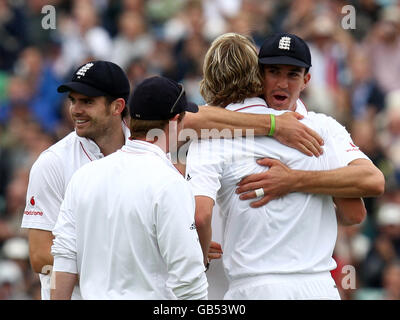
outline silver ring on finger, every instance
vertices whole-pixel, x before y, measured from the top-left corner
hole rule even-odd
[[[264,195],[264,189],[262,188],[257,189],[255,191],[256,197],[263,197]]]

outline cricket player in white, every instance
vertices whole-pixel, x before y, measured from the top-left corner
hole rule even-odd
[[[187,173],[191,176],[190,183],[196,197],[206,197],[218,203],[224,220],[223,259],[224,269],[230,284],[224,299],[339,299],[339,295],[329,271],[336,268],[336,263],[332,257],[337,235],[337,222],[334,204],[331,196],[296,193],[275,200],[264,206],[257,208],[251,208],[248,201],[241,201],[235,192],[238,181],[249,174],[261,172],[265,169],[256,163],[256,159],[268,157],[280,160],[291,168],[305,170],[329,170],[343,166],[348,158],[338,157],[332,139],[349,139],[349,137],[331,117],[310,113],[303,121],[321,135],[325,142],[324,153],[321,157],[308,157],[269,138],[255,137],[254,141],[247,139],[193,141],[189,149],[187,163]],[[249,98],[242,104],[232,104],[226,107],[230,110],[242,109],[237,112],[269,113],[278,111],[268,108],[261,98]],[[351,154],[357,158],[367,158],[361,151]]]
[[[145,80],[135,89],[130,106],[132,137],[121,150],[105,158],[85,165],[74,174],[68,186],[59,217],[53,232],[55,236],[52,252],[54,256],[55,287],[51,294],[51,299],[70,299],[72,288],[79,278],[82,299],[207,299],[207,282],[203,257],[194,221],[195,205],[193,194],[184,178],[173,165],[166,154],[173,147],[169,142],[170,131],[168,120],[177,123],[177,134],[183,129],[184,111],[198,112],[197,106],[186,101],[183,87],[172,81],[162,77],[153,77]],[[141,124],[157,120],[164,121],[163,133],[151,142],[147,135],[151,129],[143,135],[139,133]]]
[[[264,205],[271,200],[292,192],[302,192],[324,194],[340,198],[375,197],[384,194],[385,182],[383,174],[369,159],[356,159],[350,162],[346,166],[333,170],[316,171],[292,170],[279,161],[265,158],[257,162],[271,169],[261,173],[248,176],[241,180],[236,191],[241,194],[240,199],[245,200],[259,198],[250,204],[253,208]],[[309,70],[311,66],[311,55],[307,43],[296,35],[285,33],[278,33],[266,38],[258,54],[258,62],[264,84],[263,96],[269,107],[278,110],[288,110],[307,113],[304,107],[300,110],[297,101],[301,91],[305,89],[311,77]],[[350,159],[352,154],[360,150],[348,139],[337,143],[338,149],[344,148],[346,152],[343,156]],[[340,220],[341,224],[359,223],[359,217],[346,215]]]
[[[289,167],[304,170],[329,170],[344,166],[356,159],[369,159],[355,147],[350,154],[345,150],[352,141],[345,129],[333,119],[321,114],[309,113],[303,122],[318,132],[325,141],[324,154],[317,158],[307,158],[296,150],[284,146],[269,138],[211,140],[207,141],[193,142],[189,149],[187,164],[187,172],[196,197],[196,222],[204,255],[207,256],[211,235],[211,219],[213,204],[217,201],[224,218],[223,263],[230,285],[225,299],[340,299],[339,295],[329,271],[337,267],[332,255],[336,239],[337,214],[340,220],[346,220],[349,207],[362,219],[365,215],[365,209],[361,199],[335,199],[340,209],[336,214],[332,196],[297,193],[293,193],[270,202],[265,207],[251,208],[248,201],[241,201],[236,193],[237,184],[244,176],[263,171],[262,167],[257,165],[255,159],[267,157],[280,160]],[[256,50],[249,40],[241,36],[227,34],[214,41],[205,58],[203,87],[202,92],[207,102],[224,106],[223,100],[217,101],[224,95],[217,85],[225,86],[224,81],[240,86],[225,94],[225,99],[242,100],[244,94],[260,95],[256,90],[247,92],[241,88],[251,88],[261,83],[251,80],[257,77],[257,57]],[[246,99],[241,103],[231,103],[226,107],[230,110],[240,112],[265,113],[282,112],[269,109],[264,100],[255,97]],[[300,78],[295,73],[301,73],[297,70],[289,72],[294,90],[301,88]],[[232,74],[224,74],[224,80],[217,81],[219,76],[224,72],[223,66]],[[288,89],[285,98],[297,99]],[[213,84],[207,87],[206,78],[214,79],[207,84]],[[258,196],[263,195],[261,189]],[[219,93],[214,95],[213,90]]]
[[[41,154],[31,168],[26,199],[26,205],[21,228],[29,228],[30,259],[33,269],[39,273],[41,284],[41,300],[50,300],[50,275],[53,263],[53,258],[50,252],[53,237],[52,232],[57,219],[67,186],[73,174],[83,165],[95,160],[100,159],[122,147],[124,141],[130,137],[129,129],[121,119],[128,99],[130,88],[129,81],[121,68],[113,63],[105,61],[94,61],[83,65],[76,70],[71,82],[64,84],[58,88],[59,92],[69,91],[70,107],[71,116],[75,125],[75,130]],[[72,299],[81,299],[78,286],[72,294]],[[105,96],[110,96],[113,102],[107,103]]]
[[[41,230],[52,231],[57,220],[61,204],[64,197],[67,186],[74,172],[84,165],[94,160],[100,159],[104,157],[99,148],[93,141],[79,136],[74,131],[42,153],[33,166],[30,173],[30,181],[27,192],[27,205],[25,209],[22,223],[22,227]],[[41,289],[42,300],[46,300],[50,299],[50,274],[39,273],[42,290]],[[128,139],[130,134],[129,130],[126,125],[122,123],[126,139]],[[73,299],[80,299],[79,288],[77,287],[74,292]],[[47,272],[51,271],[51,265],[45,266],[42,272]]]

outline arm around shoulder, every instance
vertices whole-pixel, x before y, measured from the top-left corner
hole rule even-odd
[[[347,166],[331,170],[321,171],[310,171],[292,170],[292,174],[296,176],[295,183],[293,183],[293,191],[305,192],[331,195],[337,197],[351,198],[366,197],[377,197],[383,194],[385,186],[385,181],[382,173],[370,160],[364,159],[356,159],[348,164]]]
[[[185,118],[185,127],[195,130],[200,137],[201,133],[201,130],[205,129],[209,130],[216,129],[219,131],[226,129],[232,130],[242,130],[242,134],[244,135],[247,129],[253,129],[256,135],[266,136],[270,130],[269,115],[265,115],[245,113],[231,111],[224,108],[212,106],[200,106],[198,113],[186,113]]]
[[[253,130],[254,136],[268,136],[271,132],[271,114],[255,114],[230,111],[223,108],[210,106],[200,106],[198,113],[187,113],[185,117],[185,127],[195,130],[200,137],[201,135],[201,130],[206,129],[210,130],[215,129],[219,132],[225,129],[233,131],[232,137],[236,135],[236,130],[241,130],[243,137],[247,130]],[[318,156],[323,152],[321,147],[323,140],[319,134],[299,121],[303,116],[295,112],[287,112],[275,117],[276,121],[272,136],[282,144],[292,147],[309,156],[313,155]],[[217,136],[214,138],[221,138]]]

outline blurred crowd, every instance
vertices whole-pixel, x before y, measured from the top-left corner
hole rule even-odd
[[[25,202],[30,167],[41,152],[73,130],[64,96],[57,93],[56,89],[59,84],[70,77],[75,68],[91,59],[110,60],[118,64],[127,72],[132,88],[146,76],[161,74],[183,83],[190,99],[204,105],[199,89],[204,55],[213,39],[224,32],[236,32],[251,36],[259,47],[266,36],[277,31],[287,31],[303,37],[310,46],[312,53],[311,81],[302,98],[309,110],[325,113],[334,117],[350,131],[354,141],[385,175],[386,189],[382,198],[364,198],[368,213],[366,220],[360,226],[340,227],[334,255],[338,268],[332,272],[343,299],[400,299],[400,1],[394,0],[199,0],[0,0],[0,299],[37,299],[41,296],[38,276],[31,271],[26,230],[20,228]],[[52,5],[56,10],[56,29],[43,28],[43,19],[49,12],[41,13],[44,5]],[[355,29],[346,29],[343,21],[350,12],[342,9],[351,4],[355,10]]]

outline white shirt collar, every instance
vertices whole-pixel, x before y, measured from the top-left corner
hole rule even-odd
[[[246,98],[245,100],[246,108],[257,107],[268,107],[264,99],[257,97],[254,97],[250,98]],[[225,109],[232,111],[238,111],[238,109],[241,109],[244,105],[244,103],[232,103],[227,106],[226,107]]]
[[[294,110],[304,116],[307,116],[308,112],[303,102],[299,99],[297,99],[296,104],[296,110]]]
[[[172,163],[168,155],[158,146],[154,144],[141,140],[133,140],[127,139],[126,144],[122,147],[121,151],[130,153],[135,154],[153,154],[160,157],[160,158],[164,160],[164,162],[176,170],[175,166]]]
[[[265,107],[269,108],[264,99],[258,97],[254,97],[252,98],[248,98],[245,100],[246,108],[257,107]],[[296,104],[296,110],[294,110],[304,116],[307,116],[308,112],[304,104],[301,100],[302,99],[297,99]],[[243,103],[233,103],[228,105],[225,109],[232,111],[237,111],[241,110],[242,107],[243,109]]]

